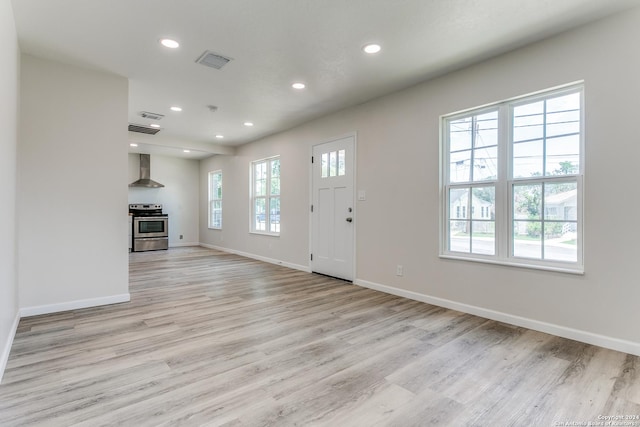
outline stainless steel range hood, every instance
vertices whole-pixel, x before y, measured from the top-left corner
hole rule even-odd
[[[164,185],[150,179],[150,154],[140,154],[140,179],[130,184],[129,183],[129,187],[138,187],[155,188],[159,188],[164,187]]]

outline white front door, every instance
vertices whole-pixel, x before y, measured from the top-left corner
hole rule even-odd
[[[355,160],[354,155],[354,137],[351,136],[313,146],[312,180],[311,247],[311,270],[315,272],[352,281],[354,273],[354,226],[355,216],[353,190]]]

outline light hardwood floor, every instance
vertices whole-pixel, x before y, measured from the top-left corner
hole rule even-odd
[[[138,426],[270,426],[556,426],[563,422],[596,423],[599,416],[640,415],[640,361],[637,357],[365,289],[348,283],[203,248],[180,248],[130,255],[130,286],[132,302],[21,319],[0,391],[0,426],[92,426],[111,425]]]

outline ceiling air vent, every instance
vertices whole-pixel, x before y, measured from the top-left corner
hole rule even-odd
[[[138,114],[141,116],[141,117],[152,120],[160,120],[165,116],[163,115],[158,113],[154,113],[143,111]]]
[[[140,125],[133,124],[129,124],[128,126],[128,130],[132,132],[135,132],[147,134],[154,135],[160,131],[160,129],[158,128],[153,128]]]
[[[220,69],[233,59],[215,53],[210,51],[206,51],[195,61],[198,63],[216,69]]]

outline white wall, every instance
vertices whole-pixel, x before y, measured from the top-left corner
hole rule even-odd
[[[162,188],[144,188],[130,187],[128,197],[129,203],[163,203],[163,212],[169,214],[169,246],[177,246],[198,245],[199,239],[198,231],[199,213],[199,162],[195,160],[184,159],[155,155],[151,155],[151,179],[166,186]],[[129,154],[128,169],[128,184],[139,178],[139,154]],[[184,239],[179,239],[181,234]]]
[[[21,58],[21,79],[20,140],[18,147],[18,256],[19,302],[23,315],[128,300],[127,207],[127,138],[128,80],[118,76],[79,68],[23,54]]]
[[[10,347],[16,326],[15,322],[18,317],[18,301],[16,255],[16,166],[18,92],[19,52],[12,8],[9,0],[0,0],[0,237],[0,381],[10,352]]]
[[[308,266],[309,231],[309,160],[310,146],[356,130],[357,134],[357,190],[367,190],[367,201],[356,202],[357,283],[568,336],[640,353],[640,289],[637,278],[640,234],[634,221],[621,217],[618,207],[621,196],[627,204],[625,211],[630,213],[640,211],[640,197],[626,197],[638,193],[635,174],[640,153],[640,139],[637,128],[640,58],[636,53],[640,32],[640,8],[518,50],[391,95],[331,115],[240,148],[235,156],[218,156],[200,162],[200,242],[279,260],[296,265]],[[585,79],[586,123],[585,233],[585,276],[440,259],[438,255],[439,223],[439,117],[445,114]],[[278,238],[248,235],[249,161],[276,154],[282,155],[282,235]],[[224,170],[224,228],[222,233],[206,229],[206,173],[217,168]],[[404,277],[395,276],[396,264],[404,265]]]
[[[200,195],[201,199],[200,224],[200,242],[211,245],[232,249],[237,252],[253,254],[266,259],[282,261],[286,264],[303,269],[308,265],[308,225],[307,221],[309,204],[308,179],[310,156],[309,146],[299,140],[291,139],[291,134],[287,133],[268,141],[241,146],[233,156],[219,155],[202,160],[200,167]],[[281,227],[280,236],[270,236],[250,233],[249,210],[250,162],[265,158],[280,154],[281,168]],[[208,183],[208,171],[223,170],[223,230],[209,230],[207,201]]]

